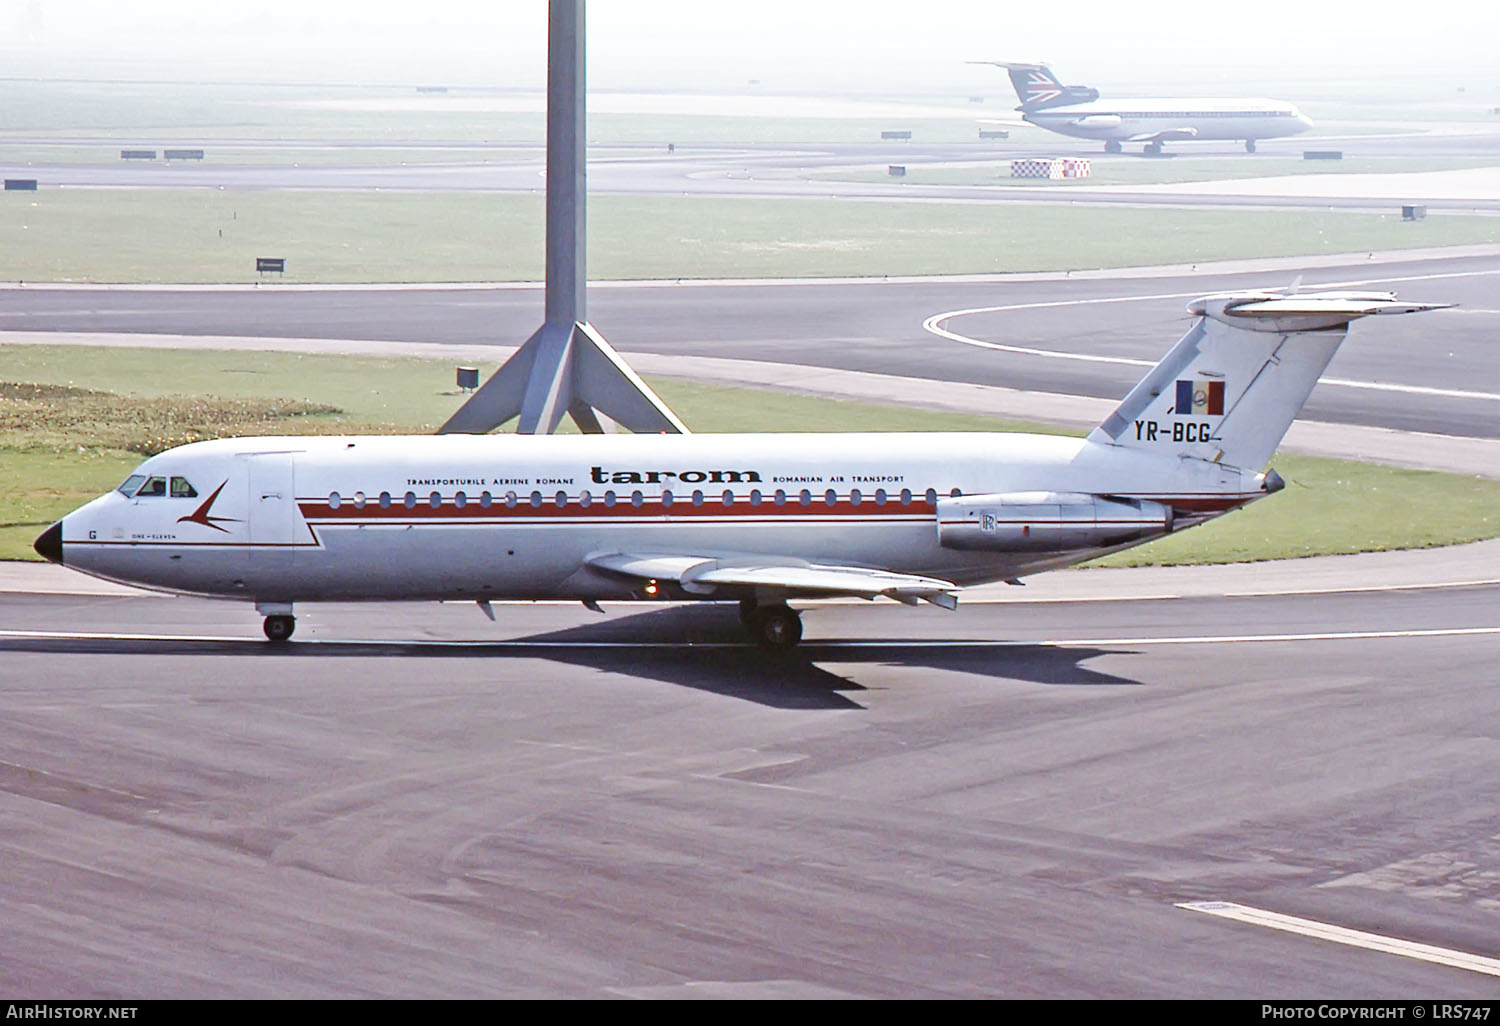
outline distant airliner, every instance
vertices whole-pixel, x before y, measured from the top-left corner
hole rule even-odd
[[[1100,100],[1098,90],[1083,86],[1064,86],[1045,64],[1009,62],[978,61],[969,63],[990,64],[1007,69],[1018,97],[1023,121],[1063,135],[1104,141],[1106,153],[1120,153],[1125,142],[1144,142],[1146,154],[1161,154],[1164,142],[1174,140],[1244,140],[1246,152],[1256,152],[1255,140],[1299,134],[1313,125],[1290,103],[1267,99],[1207,99],[1201,98]]]
[[[161,590],[254,601],[269,639],[283,642],[294,632],[293,603],[320,601],[469,600],[493,617],[489,602],[504,599],[675,600],[738,601],[746,628],[766,648],[788,649],[801,639],[801,621],[787,600],[848,596],[954,608],[960,587],[1017,578],[1130,547],[1222,515],[1284,486],[1274,471],[1261,472],[1356,317],[1431,309],[1384,293],[1248,293],[1209,296],[1188,305],[1197,318],[1188,332],[1086,439],[1012,434],[479,435],[232,438],[184,445],[145,460],[120,487],[65,516],[39,536],[34,547],[45,558],[102,578]]]

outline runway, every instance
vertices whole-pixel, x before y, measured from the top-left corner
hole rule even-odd
[[[807,648],[794,660],[773,660],[740,642],[733,609],[505,606],[496,626],[465,605],[311,608],[297,640],[280,651],[255,638],[256,620],[238,605],[148,596],[4,596],[0,602],[7,757],[0,766],[8,991],[19,997],[819,997],[1494,998],[1495,836],[1492,653],[1500,622],[1500,585],[1308,596],[1072,601],[923,612],[847,603],[809,610]],[[1466,969],[1206,916],[1178,905],[1222,901],[1465,954],[1480,967]]]

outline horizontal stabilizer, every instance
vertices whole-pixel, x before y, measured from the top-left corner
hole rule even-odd
[[[1398,301],[1393,294],[1329,293],[1253,299],[1230,303],[1224,312],[1237,316],[1272,316],[1284,314],[1308,314],[1331,313],[1348,314],[1351,318],[1369,315],[1401,314],[1448,308],[1454,304],[1415,303]]]
[[[1351,321],[1365,316],[1401,314],[1448,308],[1453,304],[1418,303],[1398,301],[1393,293],[1336,291],[1303,294],[1268,292],[1226,294],[1203,297],[1188,304],[1189,312],[1244,329],[1281,333],[1324,330],[1346,326]]]

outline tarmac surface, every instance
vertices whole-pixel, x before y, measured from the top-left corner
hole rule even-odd
[[[1095,595],[932,612],[869,604],[821,604],[807,612],[808,642],[793,658],[772,659],[742,641],[733,607],[508,605],[493,625],[465,605],[305,607],[296,639],[281,648],[260,640],[248,606],[137,594],[0,594],[0,682],[7,728],[0,791],[7,992],[22,997],[876,997],[1499,998],[1497,848],[1494,652],[1500,612],[1494,545],[1468,553],[1466,581],[1483,562],[1491,582],[1278,595],[1275,569],[1258,583],[1273,594],[1129,597],[1123,570]]]

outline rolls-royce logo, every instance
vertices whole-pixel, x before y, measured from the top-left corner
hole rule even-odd
[[[227,529],[217,526],[221,523],[226,522],[239,523],[237,519],[211,516],[209,511],[227,483],[226,478],[200,506],[189,515],[179,518],[178,523],[188,522],[196,523],[227,534]]]

